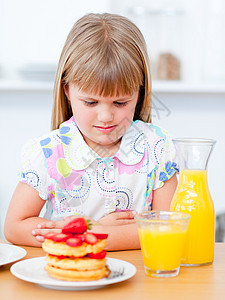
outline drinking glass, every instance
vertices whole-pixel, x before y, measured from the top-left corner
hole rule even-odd
[[[144,263],[145,272],[148,276],[159,277],[173,277],[179,274],[181,259],[187,230],[190,217],[190,215],[186,213],[165,211],[152,211],[141,213],[134,217],[138,225],[138,229],[141,247]]]

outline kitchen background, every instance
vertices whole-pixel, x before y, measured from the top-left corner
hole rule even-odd
[[[3,227],[5,216],[10,199],[17,182],[17,176],[20,166],[20,151],[22,146],[27,139],[41,135],[49,131],[50,123],[54,74],[59,56],[67,35],[74,22],[85,13],[92,12],[112,12],[122,14],[132,19],[142,31],[146,39],[151,62],[153,82],[153,122],[165,128],[175,137],[205,137],[217,139],[217,143],[210,159],[208,167],[208,180],[217,215],[225,212],[225,200],[223,187],[224,181],[225,157],[225,136],[224,132],[225,108],[225,0],[148,0],[144,1],[126,0],[85,0],[81,1],[71,0],[19,0],[0,0],[0,162],[1,169],[0,182],[0,238],[3,237]]]

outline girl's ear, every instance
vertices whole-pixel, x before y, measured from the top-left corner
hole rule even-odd
[[[69,89],[68,91],[69,86],[65,84],[63,84],[63,89],[66,96],[68,100],[69,101],[70,101],[69,98]]]

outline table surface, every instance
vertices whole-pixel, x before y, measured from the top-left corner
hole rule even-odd
[[[225,243],[216,243],[215,250],[215,256],[214,263],[210,265],[198,267],[181,267],[180,273],[177,277],[171,278],[152,278],[145,275],[144,271],[142,255],[140,250],[108,252],[108,257],[120,259],[130,262],[137,268],[137,273],[133,277],[126,281],[106,286],[99,289],[83,291],[65,291],[49,289],[40,286],[36,284],[27,282],[19,279],[13,276],[10,271],[11,263],[0,267],[0,299],[10,299],[23,300],[30,299],[34,300],[49,299],[47,300],[68,299],[73,299],[77,296],[81,299],[97,300],[106,298],[107,300],[132,299],[152,299],[156,300],[165,299],[181,300],[188,299],[192,300],[197,299],[225,299]],[[27,251],[27,255],[22,259],[44,256],[45,254],[41,248],[29,247],[22,247]],[[2,244],[5,241],[0,241]]]

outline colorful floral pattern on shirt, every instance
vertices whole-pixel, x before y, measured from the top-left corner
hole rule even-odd
[[[45,217],[56,220],[72,214],[79,215],[86,215],[97,220],[103,216],[117,209],[134,209],[138,211],[151,209],[152,191],[163,186],[164,182],[172,177],[177,169],[175,158],[175,150],[170,137],[166,131],[157,126],[139,121],[132,122],[131,126],[123,136],[119,151],[112,157],[101,157],[86,144],[73,118],[61,124],[60,128],[43,137],[29,141],[25,146],[22,155],[23,164],[21,175],[21,180],[32,186],[38,191],[41,198],[47,200],[46,212]]]

